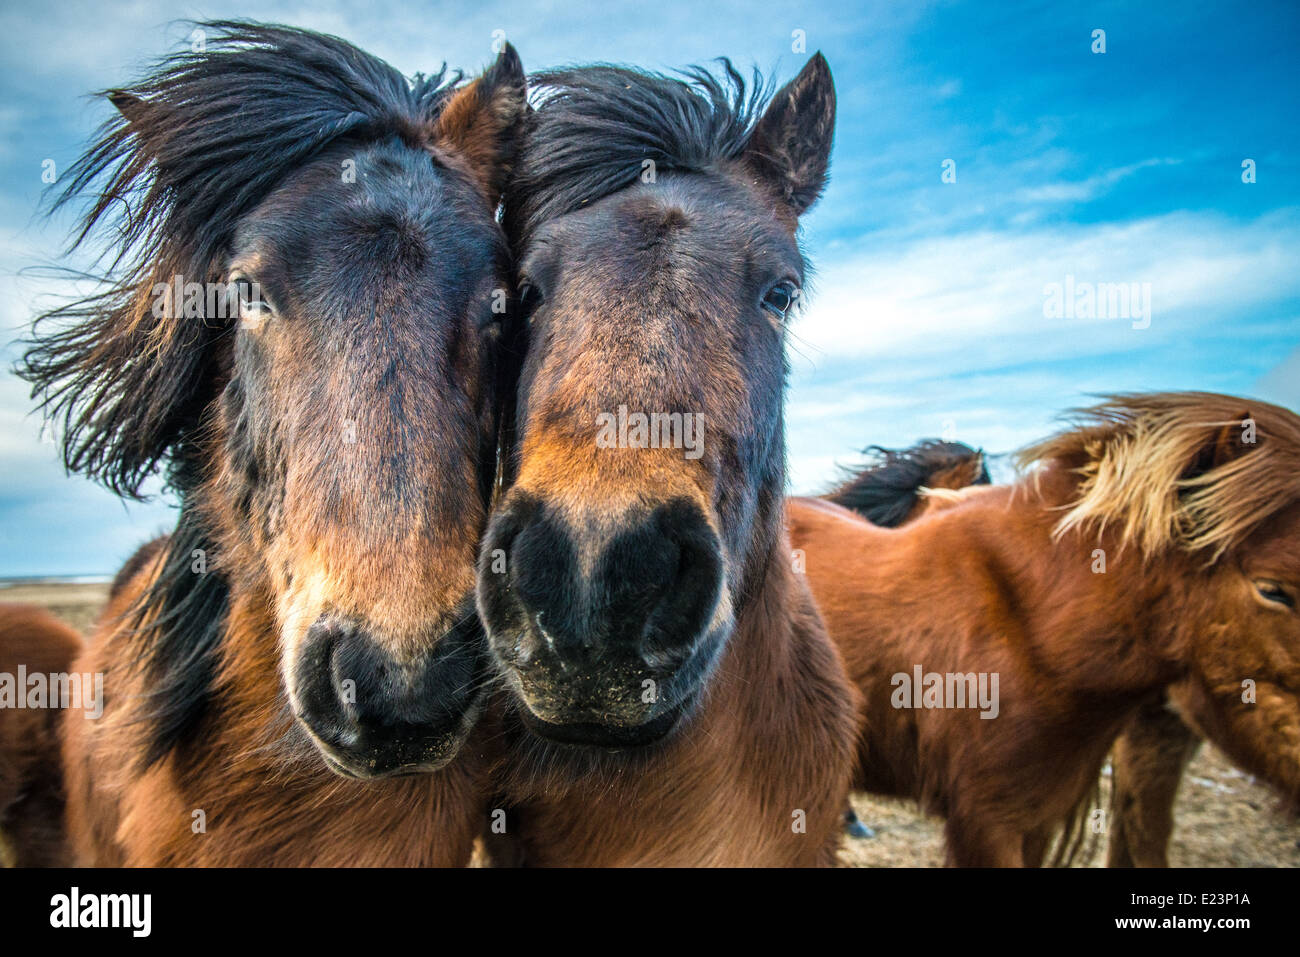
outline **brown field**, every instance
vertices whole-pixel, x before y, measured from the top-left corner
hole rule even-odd
[[[1300,866],[1300,822],[1281,813],[1277,800],[1265,787],[1233,767],[1215,748],[1205,745],[1184,777],[1176,808],[1176,827],[1170,857],[1172,866]],[[876,837],[868,840],[845,840],[842,857],[847,865],[866,867],[905,866],[937,866],[942,863],[941,821],[919,814],[914,803],[858,793],[853,803],[860,818],[876,830]],[[40,603],[79,628],[88,630],[107,595],[108,585],[37,584],[0,589],[0,601]],[[1091,866],[1104,864],[1104,846],[1092,857]],[[1103,778],[1103,804],[1109,780]]]

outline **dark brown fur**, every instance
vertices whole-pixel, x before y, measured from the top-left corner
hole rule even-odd
[[[206,50],[172,56],[139,86],[109,94],[120,113],[70,175],[69,198],[93,192],[83,236],[128,208],[112,240],[104,291],[42,319],[22,370],[65,429],[65,462],[130,496],[161,463],[182,505],[177,529],[129,560],[75,670],[104,674],[105,711],[97,721],[67,710],[61,723],[69,840],[79,863],[104,865],[465,865],[486,811],[485,757],[474,729],[488,675],[473,604],[474,560],[494,480],[497,440],[495,291],[506,284],[507,249],[494,213],[525,105],[522,66],[510,47],[472,84],[441,74],[413,81],[339,39],[273,25],[208,23]],[[246,316],[243,290],[237,316],[159,309],[153,283],[176,274],[188,281],[259,283],[273,308]]]

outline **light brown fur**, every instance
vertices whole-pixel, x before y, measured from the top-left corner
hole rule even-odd
[[[947,817],[948,859],[957,865],[1034,863],[1044,836],[1086,798],[1111,743],[1138,709],[1181,681],[1189,713],[1208,736],[1243,766],[1267,779],[1293,800],[1300,795],[1300,630],[1294,610],[1258,598],[1251,583],[1267,579],[1300,590],[1300,419],[1286,410],[1235,398],[1195,394],[1119,397],[1096,410],[1094,423],[1034,448],[1044,467],[1019,486],[970,491],[903,530],[879,530],[847,511],[793,499],[787,510],[794,545],[806,550],[808,576],[827,624],[863,697],[857,787],[918,798],[927,809]],[[932,672],[987,672],[1000,674],[1000,715],[988,721],[970,709],[906,710],[891,707],[891,675],[910,672],[917,663]],[[1258,423],[1259,447],[1243,447],[1229,427],[1247,406]],[[1256,703],[1242,702],[1245,679],[1255,682]],[[1105,550],[1106,572],[1094,573],[1095,547]],[[1138,483],[1142,494],[1113,480],[1122,473]],[[1257,489],[1271,491],[1266,508]]]

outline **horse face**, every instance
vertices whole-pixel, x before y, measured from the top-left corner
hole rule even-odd
[[[616,747],[646,745],[669,735],[695,707],[732,631],[751,555],[771,543],[753,541],[758,520],[780,506],[783,448],[784,321],[802,283],[803,265],[793,234],[796,217],[808,204],[772,198],[784,176],[814,199],[824,180],[834,95],[824,61],[818,58],[774,100],[754,134],[797,144],[798,159],[775,172],[742,159],[714,173],[660,173],[655,184],[638,183],[540,226],[521,249],[521,295],[527,315],[529,345],[517,392],[518,478],[492,520],[480,555],[479,604],[492,649],[529,729],[563,744]]]
[[[523,78],[511,50],[512,69],[499,67],[456,96],[442,115],[461,127],[435,129],[427,145],[392,140],[352,149],[340,146],[274,191],[239,227],[226,270],[239,315],[229,381],[220,400],[225,446],[220,485],[224,504],[240,513],[253,548],[266,567],[280,630],[281,674],[294,712],[334,771],[360,777],[434,769],[451,760],[476,717],[486,658],[473,603],[474,562],[495,467],[494,345],[508,259],[484,171],[460,137],[484,134],[472,111],[522,110]]]
[[[1276,514],[1221,560],[1205,590],[1209,597],[1194,640],[1192,679],[1188,702],[1194,720],[1215,743],[1243,766],[1271,782],[1293,802],[1300,802],[1300,610],[1300,506],[1298,502]]]

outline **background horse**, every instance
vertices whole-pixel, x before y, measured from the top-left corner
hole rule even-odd
[[[1202,742],[1171,703],[1164,699],[1142,706],[1117,739],[1111,753],[1112,778],[1107,841],[1107,865],[1113,867],[1168,867],[1168,846],[1174,823],[1174,804],[1183,773]],[[846,470],[845,480],[822,497],[852,510],[881,527],[898,527],[917,518],[932,506],[942,507],[943,500],[926,494],[934,489],[955,491],[974,485],[992,484],[981,451],[961,443],[930,439],[903,450],[869,446],[867,463]],[[1074,811],[1064,825],[1056,863],[1072,862],[1072,851],[1085,847],[1084,828],[1093,802],[1089,800]],[[851,807],[844,813],[847,833],[862,838],[873,836]]]
[[[927,438],[906,449],[891,449],[872,445],[865,450],[870,457],[867,463],[848,469],[843,482],[821,497],[851,510],[880,527],[898,527],[918,517],[927,508],[929,501],[923,493],[928,489],[959,490],[970,486],[992,484],[982,452],[962,443]]]
[[[182,504],[175,532],[143,549],[128,565],[77,670],[104,673],[109,703],[99,721],[68,710],[63,725],[70,833],[81,861],[99,864],[457,864],[466,862],[483,813],[481,755],[467,740],[481,705],[486,659],[473,607],[474,561],[496,469],[495,291],[504,287],[509,254],[494,215],[526,103],[522,67],[508,46],[485,75],[466,85],[440,74],[410,83],[389,66],[336,38],[280,27],[222,22],[205,24],[206,50],[173,55],[136,87],[107,94],[121,115],[73,169],[64,201],[96,187],[78,242],[99,225],[113,225],[103,291],[40,320],[22,370],[63,426],[65,462],[128,496],[161,464]]]
[[[959,490],[970,486],[992,484],[982,451],[962,443],[936,439],[925,439],[908,448],[892,449],[873,444],[864,450],[869,459],[863,464],[843,469],[844,478],[835,488],[820,497],[848,509],[876,525],[887,528],[899,527],[918,518],[934,502],[924,494],[931,489]],[[850,836],[864,839],[874,837],[874,831],[862,823],[851,805],[844,812],[845,829]]]
[[[81,634],[40,607],[0,602],[0,681],[10,686],[0,690],[0,866],[66,866],[70,860],[63,829],[64,791],[58,755],[58,718],[62,702],[50,688],[50,676],[67,676],[84,646]],[[20,667],[24,676],[39,676],[45,687],[39,706],[16,697],[28,695],[27,681],[20,679]],[[12,693],[15,700],[4,700]]]
[[[727,63],[723,80],[695,70],[687,81],[618,68],[594,67],[536,77],[542,93],[506,202],[507,230],[518,253],[527,351],[518,389],[516,480],[492,518],[479,563],[479,604],[505,684],[503,787],[515,807],[526,862],[537,864],[790,865],[832,862],[851,763],[854,697],[801,579],[794,575],[783,530],[785,323],[801,287],[805,267],[794,237],[798,219],[824,188],[833,127],[834,91],[828,67],[819,54],[766,107]]]
[[[1199,735],[1190,728],[1177,705],[1179,688],[1174,687],[1167,697],[1143,705],[1116,742],[1111,756],[1112,780],[1107,857],[1108,867],[1167,867],[1169,844],[1174,825],[1174,805],[1184,772],[1202,743]]]
[[[1135,712],[1177,683],[1189,719],[1234,760],[1294,799],[1300,796],[1300,623],[1294,607],[1300,584],[1300,417],[1284,409],[1225,396],[1182,393],[1120,396],[1081,414],[1082,425],[1026,451],[1021,463],[1041,466],[1016,486],[966,490],[904,529],[882,530],[824,501],[793,500],[788,509],[793,542],[806,551],[808,575],[829,628],[864,695],[857,786],[917,798],[926,809],[945,816],[949,861],[964,865],[1039,863],[1053,829],[1093,788],[1107,749]],[[993,718],[955,698],[981,676],[1000,679]],[[900,694],[917,668],[938,677],[907,702]]]

